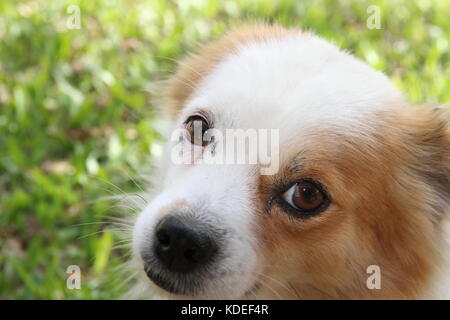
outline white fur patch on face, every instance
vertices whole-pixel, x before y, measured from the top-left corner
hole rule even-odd
[[[257,256],[256,245],[253,233],[255,217],[253,201],[254,195],[250,187],[256,185],[256,171],[242,167],[199,165],[193,167],[179,166],[171,172],[178,172],[174,175],[169,174],[163,191],[153,199],[151,203],[141,212],[136,222],[133,234],[134,253],[138,254],[146,250],[151,250],[154,237],[155,226],[162,217],[160,213],[161,209],[179,201],[186,201],[185,207],[191,210],[196,219],[213,226],[223,234],[222,245],[220,249],[220,261],[213,266],[214,272],[206,271],[204,273],[208,280],[201,289],[201,293],[198,297],[223,299],[242,296],[253,284],[254,278],[254,273],[257,268]]]

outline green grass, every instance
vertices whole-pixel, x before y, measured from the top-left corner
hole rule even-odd
[[[120,240],[120,236],[101,225],[88,223],[104,221],[116,211],[108,201],[95,201],[104,196],[120,193],[111,183],[126,191],[139,190],[131,178],[138,172],[149,170],[161,140],[157,132],[158,118],[151,103],[152,84],[168,75],[175,67],[174,61],[200,42],[217,37],[231,25],[252,21],[268,21],[309,29],[351,51],[377,69],[385,71],[396,85],[415,103],[429,102],[440,103],[450,102],[450,1],[391,1],[302,1],[292,0],[270,1],[223,1],[215,0],[179,1],[152,0],[138,1],[113,0],[79,1],[8,1],[0,1],[0,299],[66,299],[117,298],[124,290],[123,281],[126,276],[113,270],[125,260],[126,249],[112,250],[114,241]],[[66,289],[66,268],[71,264],[80,265],[82,274],[82,290]],[[81,8],[81,29],[66,30],[67,6],[78,3]],[[369,30],[366,26],[367,8],[372,3],[381,8],[381,30]]]

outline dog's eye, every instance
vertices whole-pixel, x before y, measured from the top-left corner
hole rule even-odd
[[[305,179],[298,182],[293,185],[282,195],[282,199],[293,209],[299,214],[315,214],[325,210],[329,203],[329,198],[323,189],[321,185],[313,180],[309,179]]]
[[[203,117],[199,115],[195,115],[190,117],[186,120],[185,125],[188,135],[189,141],[193,144],[201,146],[205,146],[209,143],[203,139],[205,132],[209,129],[209,125],[207,120]]]

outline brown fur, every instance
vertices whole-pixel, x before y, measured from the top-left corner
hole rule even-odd
[[[320,215],[307,219],[293,219],[276,206],[261,219],[264,226],[261,231],[263,257],[267,264],[261,280],[273,288],[262,289],[261,295],[276,298],[274,287],[283,298],[331,298],[416,298],[422,293],[441,260],[436,246],[442,241],[442,231],[437,223],[448,208],[450,184],[450,137],[448,133],[447,122],[442,115],[419,108],[396,108],[379,114],[374,124],[373,132],[360,138],[348,135],[329,132],[316,132],[300,139],[311,141],[303,150],[292,150],[291,154],[301,151],[302,169],[295,173],[285,170],[281,172],[281,176],[262,176],[260,190],[262,203],[267,201],[269,192],[277,181],[291,181],[303,177],[312,177],[322,182],[329,190],[333,199],[332,205]],[[381,290],[369,290],[366,286],[367,275],[366,270],[369,265],[378,265],[381,269]],[[439,197],[448,207],[435,206]]]

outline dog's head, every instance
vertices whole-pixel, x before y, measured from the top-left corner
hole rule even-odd
[[[314,298],[413,297],[425,288],[440,262],[441,227],[444,214],[449,209],[450,187],[450,142],[448,126],[442,112],[436,109],[409,107],[384,75],[316,36],[278,27],[257,26],[238,29],[184,61],[165,87],[163,104],[176,124],[174,128],[186,131],[181,141],[170,141],[162,169],[163,179],[157,182],[159,191],[137,218],[134,229],[134,250],[150,282],[176,297],[221,298]],[[238,149],[251,159],[251,148],[235,149],[222,148],[231,138],[224,133],[229,129],[242,130],[248,139],[255,136],[260,140],[268,136],[270,160],[263,163],[261,152],[251,161],[235,164],[227,154]],[[381,273],[382,289],[372,291],[367,286],[368,268],[374,264]],[[188,147],[190,164],[173,161],[179,146]],[[207,164],[202,156],[207,153],[213,158],[225,155],[227,161]]]

